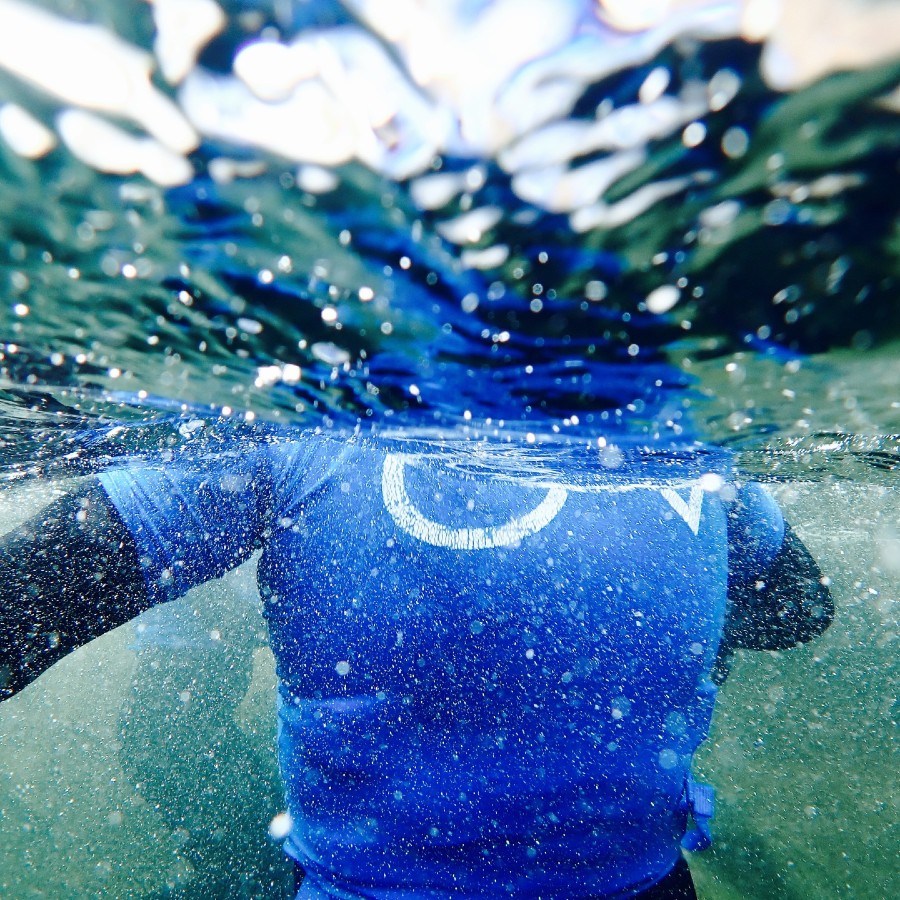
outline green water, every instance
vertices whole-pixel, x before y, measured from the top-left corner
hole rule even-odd
[[[0,892],[8,897],[289,897],[292,877],[265,826],[282,807],[274,749],[274,666],[258,611],[252,562],[173,605],[170,615],[196,617],[200,629],[221,631],[222,652],[133,652],[133,626],[124,626],[67,658],[0,710],[3,762],[0,780]],[[697,771],[717,787],[716,844],[691,860],[701,898],[894,897],[898,893],[896,772],[897,610],[900,570],[900,493],[889,487],[830,479],[781,485],[775,489],[786,514],[831,578],[837,609],[834,626],[816,643],[789,652],[741,653],[720,696],[711,736],[698,755]],[[0,497],[0,516],[6,524],[42,504],[48,485]]]
[[[280,847],[267,837],[267,824],[283,808],[275,751],[274,662],[265,642],[265,625],[257,609],[254,566],[252,562],[170,606],[170,615],[189,617],[201,630],[221,632],[220,652],[134,650],[134,624],[123,626],[67,657],[42,678],[0,708],[0,742],[3,748],[0,784],[0,895],[7,897],[282,897],[291,894],[292,875]],[[38,509],[50,489],[44,484],[35,490],[4,495],[0,504],[4,522],[10,524],[10,504],[18,513]]]
[[[900,382],[900,347],[889,346],[864,354],[843,350],[796,365],[738,356],[695,366],[710,399],[703,409],[721,439],[738,436],[759,417],[801,441],[793,455],[779,436],[777,453],[756,440],[742,458],[755,474],[769,481],[788,518],[830,578],[837,610],[833,626],[817,642],[788,652],[740,652],[720,696],[710,737],[697,756],[696,773],[718,790],[714,846],[689,861],[703,900],[833,897],[884,900],[900,893],[897,853],[897,614],[900,595],[900,498],[893,471],[872,467],[866,454],[831,452],[828,436],[811,437],[817,429],[857,433],[857,444],[883,445],[899,423],[895,386]],[[274,665],[257,605],[254,561],[170,605],[165,615],[191,622],[199,633],[219,632],[218,650],[134,649],[135,624],[126,625],[69,656],[0,710],[0,895],[17,898],[124,897],[290,897],[293,874],[266,826],[283,807],[275,754]],[[34,481],[0,493],[2,531],[35,513],[70,482]]]
[[[140,179],[102,176],[59,151],[33,163],[0,144],[0,348],[0,534],[13,528],[75,482],[20,478],[39,460],[59,460],[65,438],[103,414],[141,419],[106,391],[145,392],[170,400],[224,406],[280,421],[301,421],[313,409],[328,415],[392,412],[409,406],[408,383],[423,373],[425,400],[452,416],[468,401],[449,375],[442,393],[424,380],[451,360],[478,369],[477,394],[492,373],[535,360],[552,397],[557,368],[657,340],[669,360],[700,381],[690,403],[704,438],[733,445],[742,471],[770,483],[788,518],[831,579],[836,621],[820,640],[786,653],[739,653],[694,768],[718,790],[714,846],[689,860],[702,900],[900,897],[897,770],[898,602],[900,598],[900,358],[897,274],[900,269],[900,218],[897,213],[898,118],[879,99],[897,86],[897,64],[850,77],[839,75],[794,95],[773,95],[754,74],[755,50],[732,43],[725,50],[686,45],[655,62],[702,84],[726,64],[744,79],[737,104],[705,119],[710,138],[693,155],[678,130],[646,146],[646,164],[610,186],[611,203],[667,177],[693,175],[692,189],[622,223],[576,235],[490,182],[459,203],[513,203],[481,243],[511,245],[510,259],[476,277],[504,287],[507,299],[470,308],[460,249],[440,240],[439,222],[463,206],[423,214],[410,200],[409,184],[388,182],[357,165],[340,169],[341,190],[318,197],[297,187],[296,164],[266,157],[263,174],[169,193]],[[140,645],[133,622],[75,652],[0,709],[0,898],[284,898],[292,896],[293,872],[266,829],[284,805],[275,754],[275,677],[251,563],[167,606],[164,615],[216,639],[206,649]],[[48,2],[50,8],[114,23],[119,33],[150,49],[149,5]],[[643,333],[637,323],[650,290],[683,281],[682,302]],[[56,105],[2,73],[0,99],[21,102],[52,124]],[[302,366],[304,378],[291,389],[256,378],[271,364]],[[747,156],[722,154],[718,139],[736,124],[747,132]],[[535,336],[548,339],[541,360],[518,356]],[[607,85],[619,104],[634,101],[625,79]],[[201,146],[197,173],[224,148]],[[361,285],[378,296],[363,303]]]

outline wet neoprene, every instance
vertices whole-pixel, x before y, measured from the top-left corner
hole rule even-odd
[[[55,505],[4,543],[5,589],[15,595],[3,612],[9,690],[20,687],[65,653],[141,611],[229,570],[264,543],[258,576],[279,675],[279,749],[290,809],[298,822],[285,849],[308,873],[301,896],[318,897],[370,883],[373,896],[425,896],[419,889],[487,893],[512,885],[554,896],[592,896],[651,887],[675,865],[690,811],[699,830],[706,815],[689,776],[691,756],[707,732],[716,690],[708,680],[726,619],[732,624],[724,648],[788,646],[825,628],[832,610],[818,569],[767,493],[753,484],[740,489],[731,510],[695,480],[710,462],[702,455],[671,464],[638,458],[586,491],[459,474],[401,447],[325,440],[273,444],[250,454],[122,467]],[[474,868],[464,857],[488,861]]]
[[[92,480],[82,483],[76,491],[53,502],[36,517],[0,539],[0,700],[15,694],[69,652],[135,617],[150,606],[133,539],[99,482]]]
[[[101,485],[92,479],[81,484],[77,490],[53,502],[36,517],[0,539],[0,699],[9,698],[74,649],[127,622],[151,605],[133,538]],[[713,675],[718,684],[724,681],[735,649],[785,649],[812,639],[829,627],[834,613],[833,599],[822,572],[797,534],[786,523],[784,542],[765,578],[751,586],[729,585],[726,626]]]
[[[721,684],[727,676],[731,657],[735,649],[767,650],[783,650],[810,641],[829,627],[834,616],[834,605],[828,583],[806,546],[786,522],[782,546],[764,577],[749,585],[729,585],[725,629],[713,673],[714,680]]]

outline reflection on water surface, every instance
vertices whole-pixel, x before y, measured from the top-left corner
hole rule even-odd
[[[8,530],[74,480],[136,455],[216,454],[230,441],[268,443],[296,426],[488,444],[493,464],[552,481],[556,467],[609,472],[609,448],[636,434],[647,442],[701,439],[730,448],[737,471],[772,484],[788,515],[833,581],[838,620],[820,642],[789,653],[739,657],[700,765],[719,790],[718,844],[693,864],[702,896],[892,896],[897,890],[890,834],[897,821],[890,750],[896,672],[898,355],[898,9],[877,0],[590,2],[397,3],[157,1],[145,4],[0,1],[0,481],[0,529]],[[281,809],[269,705],[274,676],[251,573],[245,568],[157,613],[164,629],[182,620],[221,636],[215,649],[156,648],[122,628],[75,654],[3,710],[1,883],[9,895],[283,896],[291,877],[261,827]],[[209,767],[202,797],[186,786],[199,765]],[[457,451],[453,466],[484,467],[483,458]],[[232,698],[229,715],[216,717],[214,697]],[[171,785],[149,783],[163,764]]]

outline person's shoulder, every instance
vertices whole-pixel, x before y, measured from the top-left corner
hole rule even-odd
[[[734,500],[728,507],[728,533],[729,543],[736,556],[748,570],[763,571],[770,565],[784,542],[785,534],[785,520],[779,504],[769,488],[757,482],[750,482],[738,486]]]
[[[729,506],[729,513],[736,526],[739,524],[745,527],[751,527],[758,523],[777,523],[784,522],[780,506],[772,490],[765,485],[754,481],[737,483],[733,492],[734,497]]]

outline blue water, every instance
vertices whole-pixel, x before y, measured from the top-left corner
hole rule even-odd
[[[459,138],[401,175],[420,146],[400,125],[416,121],[408,98],[392,149],[378,164],[349,160],[328,168],[327,190],[305,163],[208,133],[188,156],[194,175],[168,188],[138,175],[103,174],[62,145],[33,161],[0,140],[0,528],[11,528],[76,479],[136,454],[213,453],[227,440],[267,441],[296,426],[516,445],[495,462],[546,477],[576,457],[586,474],[604,464],[596,438],[701,439],[730,448],[740,472],[771,483],[789,517],[833,580],[838,620],[821,642],[791,653],[742,656],[723,694],[701,767],[721,795],[717,847],[693,863],[702,897],[892,897],[900,888],[895,859],[896,603],[900,581],[897,475],[900,420],[897,163],[900,139],[896,113],[880,100],[898,85],[897,64],[832,75],[796,93],[777,93],[760,77],[760,46],[727,38],[679,41],[582,83],[556,124],[585,125],[619,110],[647,108],[640,91],[657,69],[668,73],[663,95],[686,105],[695,94],[733,93],[725,105],[697,116],[705,131],[697,143],[680,122],[620,151],[570,146],[561,131],[535,150],[541,128],[526,129],[510,147],[541,162],[518,170],[502,152],[478,153]],[[286,896],[291,878],[265,828],[282,803],[272,754],[271,667],[250,566],[178,602],[148,628],[218,635],[213,646],[144,641],[128,625],[69,658],[0,712],[0,885],[5,896]],[[193,75],[222,77],[238,50],[261,33],[288,41],[313,16],[321,28],[348,20],[339,4],[227,4],[228,26],[204,51]],[[566,172],[586,172],[621,152],[642,154],[601,192],[605,217],[591,203],[566,210],[539,196],[556,151]],[[61,11],[98,22],[148,50],[154,33],[148,4],[97,4]],[[0,67],[0,102],[15,101],[53,129],[65,103]],[[496,211],[463,240],[447,227],[475,208]],[[425,176],[446,176],[457,187],[435,200]],[[160,91],[187,106],[189,96],[155,76]],[[477,466],[462,446],[453,464]]]

